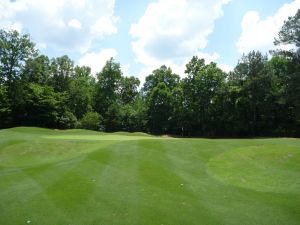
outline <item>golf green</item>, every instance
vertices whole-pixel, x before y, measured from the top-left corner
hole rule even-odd
[[[12,129],[0,130],[0,224],[7,225],[25,224],[54,225],[197,225],[293,225],[300,224],[300,140],[285,138],[263,139],[184,139],[157,137],[141,133],[131,133],[119,132],[111,134],[82,130],[68,130],[64,131],[21,127]]]

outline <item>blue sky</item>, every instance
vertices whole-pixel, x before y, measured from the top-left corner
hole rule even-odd
[[[1,29],[16,29],[23,33],[29,33],[42,53],[52,57],[68,54],[77,64],[91,66],[94,72],[100,71],[108,57],[113,57],[121,64],[124,74],[137,76],[142,80],[154,69],[163,64],[171,67],[173,71],[184,77],[184,66],[194,54],[207,60],[217,62],[222,69],[228,71],[234,67],[241,55],[253,49],[265,52],[273,48],[273,40],[285,20],[300,8],[300,0],[207,0],[107,0],[4,0],[0,0],[0,7],[0,24]]]

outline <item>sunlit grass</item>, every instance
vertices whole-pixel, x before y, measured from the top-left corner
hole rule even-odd
[[[22,127],[0,131],[0,224],[8,225],[13,224],[38,224],[48,225],[59,224],[86,225],[91,224],[118,225],[156,225],[226,224],[247,225],[279,225],[300,224],[300,141],[296,139],[227,139],[223,140],[162,138],[140,133],[139,134],[119,132],[112,134],[81,130],[70,130],[64,131]]]

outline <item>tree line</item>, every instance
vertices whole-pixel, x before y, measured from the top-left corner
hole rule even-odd
[[[0,30],[0,128],[5,128],[17,126],[36,126],[62,129],[79,128],[108,131],[141,131],[156,134],[169,134],[187,136],[300,136],[300,9],[296,15],[285,22],[275,41],[275,45],[290,44],[294,46],[293,50],[288,51],[278,50],[273,51],[270,58],[258,51],[253,51],[246,55],[243,55],[232,72],[226,73],[220,69],[216,63],[206,63],[204,59],[193,57],[187,65],[185,72],[186,76],[182,79],[169,68],[165,66],[158,68],[146,77],[145,82],[139,90],[140,83],[139,79],[133,76],[129,77],[123,76],[119,63],[112,59],[108,60],[102,70],[93,76],[89,67],[76,65],[68,56],[64,56],[50,59],[46,56],[39,53],[29,35],[22,35],[16,31]]]

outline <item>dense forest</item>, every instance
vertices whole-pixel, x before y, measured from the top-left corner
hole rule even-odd
[[[278,46],[289,44],[293,46],[293,51],[273,50],[269,57],[261,52],[253,51],[246,55],[243,55],[232,72],[226,73],[220,69],[216,63],[207,64],[204,60],[194,56],[186,66],[185,75],[182,79],[169,68],[165,66],[158,68],[146,77],[145,84],[140,84],[139,78],[123,76],[120,66],[113,58],[107,61],[103,69],[93,76],[89,67],[75,65],[68,55],[50,59],[46,55],[41,55],[28,35],[21,34],[16,31],[0,30],[0,128],[5,128],[17,126],[36,126],[61,129],[74,128],[79,128],[108,131],[142,131],[157,134],[167,134],[191,136],[300,136],[300,9],[297,14],[286,21],[274,42]]]

